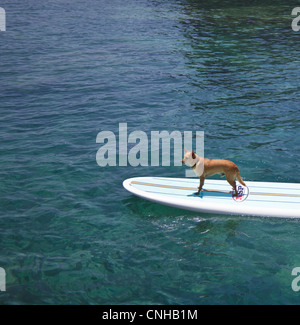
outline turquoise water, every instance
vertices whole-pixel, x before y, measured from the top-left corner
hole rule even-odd
[[[95,154],[100,147],[96,142],[97,134],[104,129],[118,134],[119,123],[127,123],[129,132],[140,129],[148,134],[153,130],[205,131],[205,157],[231,159],[238,165],[244,180],[290,182],[299,182],[299,94],[300,88],[299,65],[300,32],[293,32],[291,26],[293,5],[283,1],[247,1],[139,0],[37,1],[0,2],[7,14],[7,32],[0,32],[0,134],[1,138],[0,171],[0,265],[6,272],[6,292],[0,292],[0,304],[300,304],[300,293],[292,290],[292,269],[300,265],[300,224],[298,220],[198,214],[157,205],[131,195],[122,188],[123,179],[136,176],[185,177],[184,167],[98,167]]]

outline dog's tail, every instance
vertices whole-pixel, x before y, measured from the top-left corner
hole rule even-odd
[[[240,184],[242,184],[243,186],[247,186],[246,185],[240,175],[239,170],[236,175],[236,177]]]

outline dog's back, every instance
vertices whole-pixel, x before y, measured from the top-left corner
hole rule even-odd
[[[204,158],[204,172],[207,176],[216,174],[220,173],[224,173],[225,175],[229,173],[234,173],[235,175],[238,171],[238,168],[235,163],[232,162],[232,161],[220,159],[212,159]]]

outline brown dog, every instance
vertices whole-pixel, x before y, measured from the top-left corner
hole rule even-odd
[[[198,195],[202,189],[204,182],[206,176],[211,176],[220,173],[225,176],[227,181],[233,188],[235,192],[234,196],[237,196],[237,192],[235,178],[236,177],[239,182],[244,186],[246,186],[241,177],[239,171],[238,167],[231,161],[219,159],[209,159],[200,157],[196,155],[194,151],[190,152],[184,148],[185,152],[184,157],[181,162],[192,168],[196,174],[200,179],[200,185],[198,188],[198,192],[194,193],[194,194]]]

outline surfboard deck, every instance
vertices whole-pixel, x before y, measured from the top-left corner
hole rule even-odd
[[[234,198],[232,189],[226,180],[216,180],[206,179],[203,189],[198,196],[194,194],[199,186],[199,178],[179,178],[157,177],[136,177],[127,179],[123,183],[124,188],[135,195],[154,202],[178,208],[205,213],[240,215],[270,217],[293,218],[300,218],[300,184],[294,183],[260,182],[250,181],[246,182],[247,187],[242,186],[237,181],[238,196]]]

